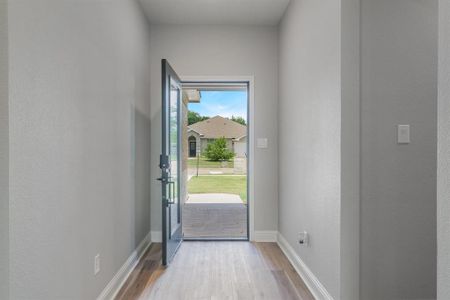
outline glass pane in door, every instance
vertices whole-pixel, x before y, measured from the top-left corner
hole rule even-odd
[[[179,228],[180,224],[179,211],[180,207],[179,194],[179,158],[180,154],[179,143],[179,108],[181,92],[176,82],[171,78],[169,113],[170,145],[170,172],[171,182],[170,189],[171,201],[169,213],[170,222],[170,236],[173,236]]]

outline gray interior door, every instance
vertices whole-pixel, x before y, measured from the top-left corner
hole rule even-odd
[[[178,76],[167,61],[163,58],[162,63],[162,152],[160,158],[161,177],[162,195],[162,261],[164,265],[168,265],[174,257],[182,241],[181,206],[180,200],[181,166],[181,123],[182,91],[181,82]]]

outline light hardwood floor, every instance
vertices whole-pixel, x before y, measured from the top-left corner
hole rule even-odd
[[[185,241],[182,245],[172,264],[166,269],[161,264],[161,244],[153,244],[127,280],[115,300],[148,299],[180,300],[215,299],[291,299],[310,300],[314,299],[277,244],[273,243],[227,242],[189,242]]]

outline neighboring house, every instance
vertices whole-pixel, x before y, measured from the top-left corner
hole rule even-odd
[[[216,116],[207,120],[195,123],[189,126],[188,127],[188,141],[189,157],[195,157],[198,150],[201,154],[204,151],[208,144],[218,138],[224,137],[227,141],[227,147],[236,154],[236,157],[245,157],[247,150],[247,127],[231,120],[220,116]]]

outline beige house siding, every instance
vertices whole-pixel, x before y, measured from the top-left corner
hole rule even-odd
[[[190,139],[195,138],[197,151],[203,154],[208,144],[218,138],[223,137],[226,139],[227,147],[229,150],[234,152],[238,157],[244,157],[246,152],[246,141],[247,127],[231,120],[218,116],[213,117],[213,118],[190,125],[188,131],[187,145],[190,146]],[[238,141],[234,140],[238,139]]]
[[[240,141],[235,141],[233,150],[236,155],[236,157],[246,157],[247,153],[247,138],[245,137],[242,138],[238,140]]]
[[[193,136],[195,139],[196,144],[198,152],[200,149],[200,153],[204,153],[206,148],[208,145],[208,143],[214,141],[214,139],[209,139],[200,137],[198,133],[194,131],[190,131],[189,133],[188,131],[187,138],[183,140],[187,141],[186,142],[187,152],[189,156],[189,144]],[[234,151],[233,139],[226,139],[227,141],[227,148],[231,150],[232,151]],[[244,143],[246,143],[245,140]]]
[[[203,154],[209,142],[212,142],[214,139],[201,138],[198,133],[192,131],[187,134],[187,138],[185,139],[186,143],[185,142],[187,155],[189,155],[189,146],[192,139],[192,137],[194,137],[196,142],[196,152],[200,150],[200,153]],[[231,151],[234,151],[234,144],[232,140],[233,139],[226,139],[227,148]]]
[[[213,141],[215,139],[210,139],[202,138],[201,141],[201,152],[202,154],[205,150],[208,144],[209,143]],[[227,147],[230,151],[233,151],[233,143],[231,139],[226,139]]]

